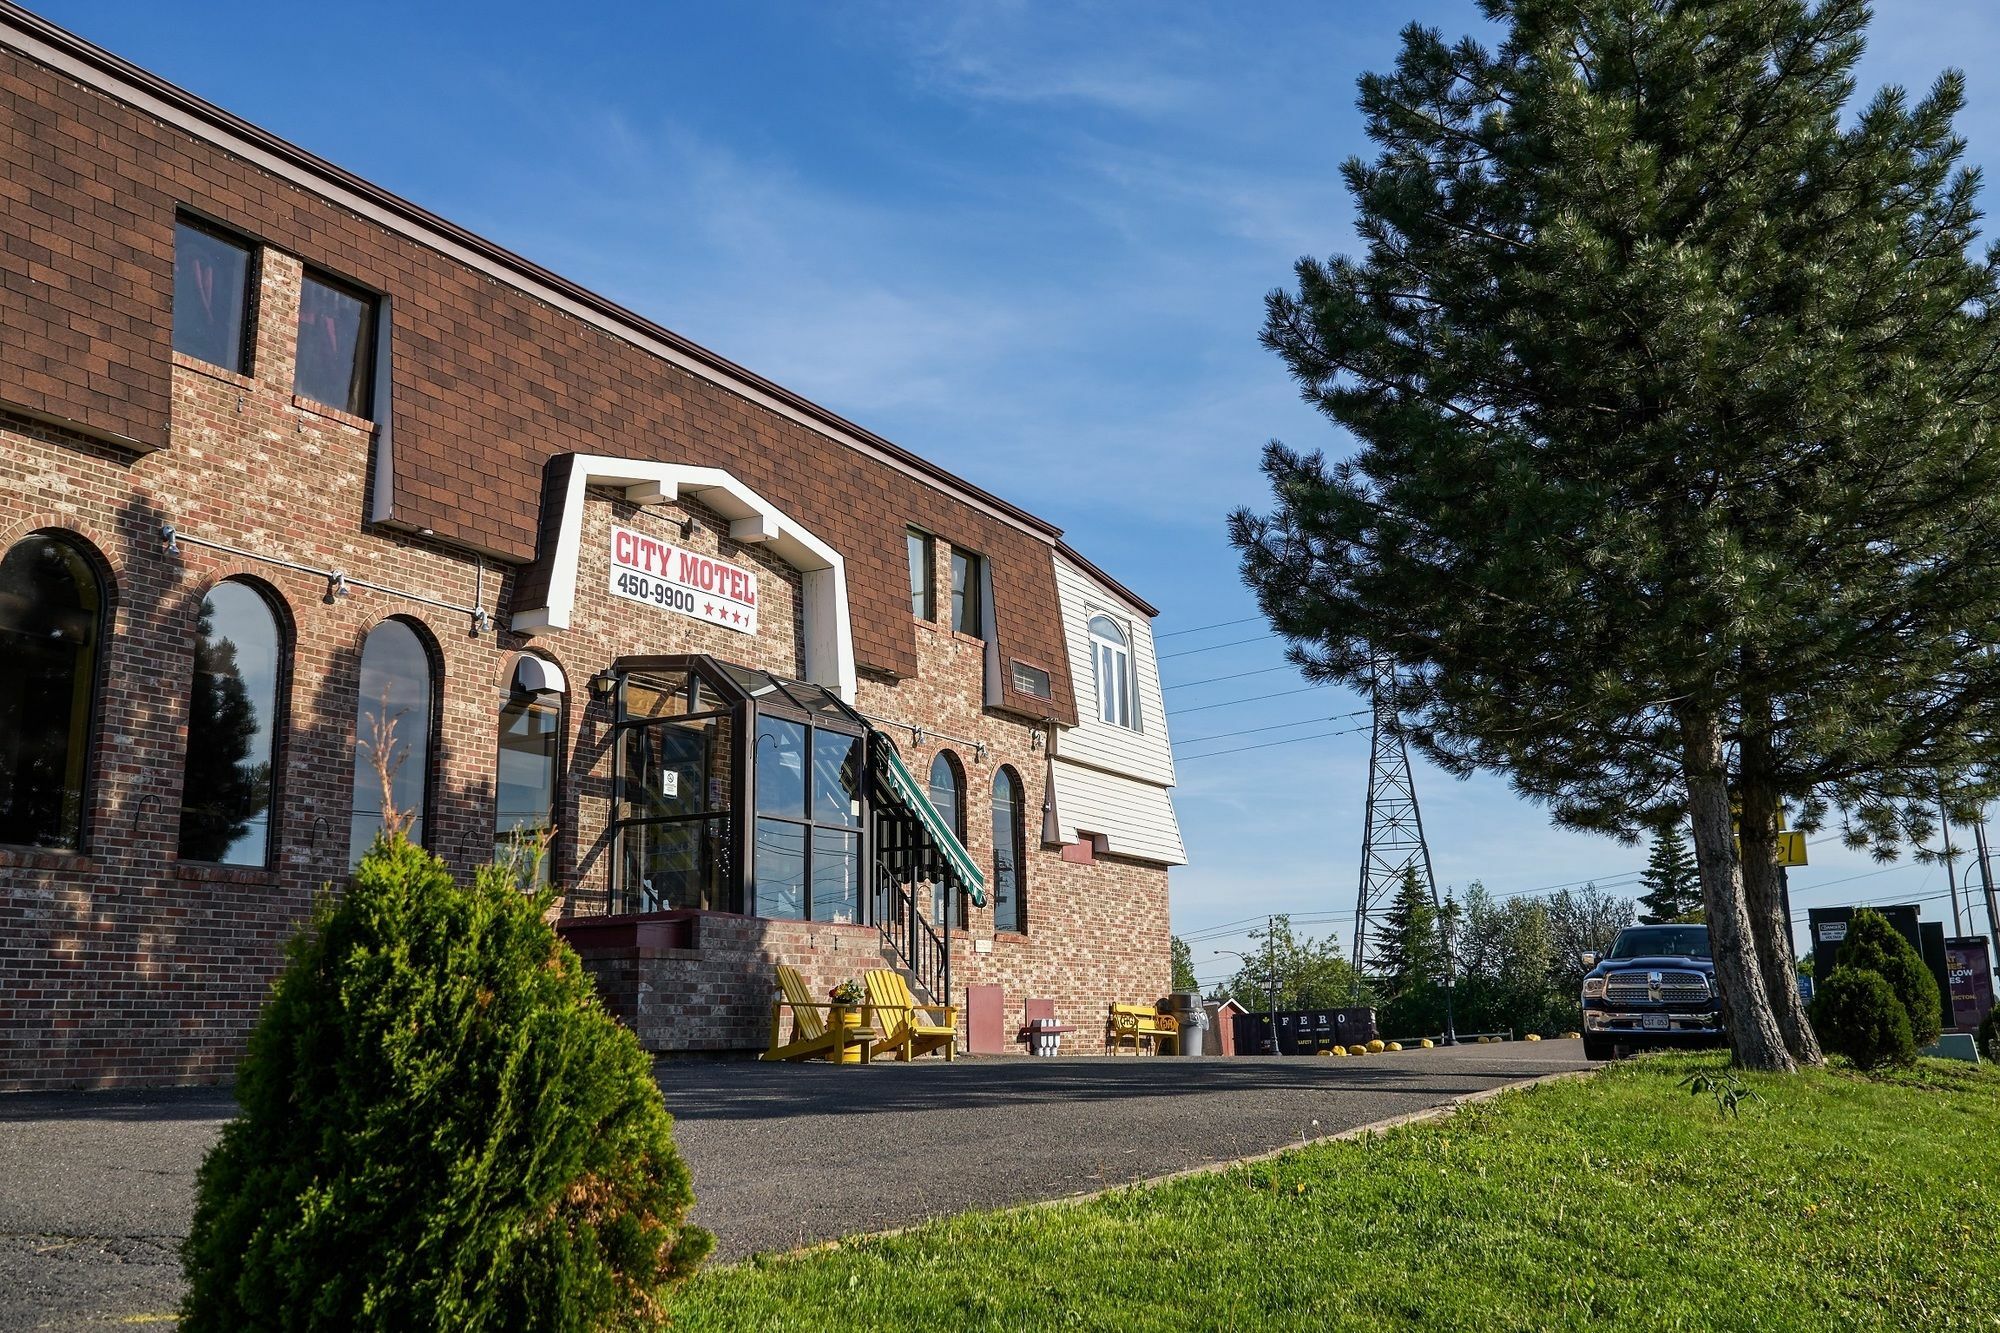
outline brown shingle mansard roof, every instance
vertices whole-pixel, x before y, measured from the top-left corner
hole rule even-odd
[[[384,213],[397,227],[421,240],[442,240],[472,253],[530,295],[579,307],[608,331],[632,341],[661,343],[705,373],[704,377],[747,396],[765,398],[822,433],[911,473],[970,504],[1040,537],[1148,616],[1158,611],[1064,542],[1061,529],[812,401],[628,309],[230,113],[7,0],[0,0],[0,26],[13,28],[57,50],[72,67],[65,72],[94,87],[104,80],[132,85],[200,124],[251,144],[307,179],[299,182],[352,193]]]

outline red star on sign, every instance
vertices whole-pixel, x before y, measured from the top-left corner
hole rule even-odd
[[[704,604],[703,611],[705,615],[712,615],[714,610],[712,603]]]

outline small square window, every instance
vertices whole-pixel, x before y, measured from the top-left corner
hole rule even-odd
[[[376,308],[375,298],[325,276],[307,270],[301,292],[294,391],[301,396],[360,417],[372,417],[373,373]]]
[[[984,621],[982,599],[982,556],[954,549],[952,556],[952,628],[958,632],[973,637],[984,637]]]
[[[911,528],[906,534],[912,611],[917,620],[934,621],[936,617],[936,605],[934,571],[934,545],[932,536]]]
[[[176,351],[239,374],[248,373],[250,285],[253,251],[248,244],[183,219],[177,220],[175,236],[173,318],[173,346]]]
[[[1052,699],[1051,677],[1048,671],[1014,660],[1011,664],[1011,676],[1013,688],[1017,692],[1045,700]]]

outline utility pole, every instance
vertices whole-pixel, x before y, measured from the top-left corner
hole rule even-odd
[[[1442,1044],[1448,1047],[1456,1045],[1454,1002],[1455,967],[1452,944],[1455,933],[1456,906],[1452,893],[1448,889],[1444,911],[1438,914],[1444,949],[1446,1024],[1442,1037]]]
[[[1978,864],[1989,923],[1989,935],[1993,948],[1993,965],[2000,969],[2000,906],[1996,906],[1996,893],[1990,865],[1990,855],[1987,843],[1983,808],[1974,827]]]
[[[1955,855],[1950,836],[1950,823],[1943,796],[1940,788],[1938,803],[1941,819],[1943,854],[1953,915],[1953,934],[1960,937],[1965,933],[1960,908],[1960,898],[1955,872]]]
[[[1437,890],[1415,790],[1406,742],[1398,729],[1394,707],[1395,667],[1390,658],[1378,654],[1370,659],[1371,701],[1373,716],[1369,774],[1353,940],[1354,996],[1357,1000],[1367,957],[1371,924],[1386,911],[1406,873],[1418,872],[1436,910]]]
[[[1278,989],[1275,962],[1274,917],[1267,917],[1267,969],[1269,1033],[1264,1053],[1272,1055],[1280,1054],[1278,1039],[1277,994]]]

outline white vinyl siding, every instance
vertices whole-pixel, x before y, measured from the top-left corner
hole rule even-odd
[[[1083,832],[1103,835],[1109,853],[1169,865],[1186,864],[1185,850],[1168,789],[1057,759],[1053,765],[1056,809],[1062,840],[1075,843]]]
[[[1057,820],[1063,842],[1074,842],[1080,832],[1104,836],[1110,853],[1170,865],[1185,864],[1186,857],[1171,798],[1175,775],[1150,621],[1146,615],[1059,555],[1054,564],[1079,725],[1059,730],[1053,749]],[[1090,623],[1097,616],[1110,620],[1124,636],[1127,647],[1107,664],[1097,659],[1102,644],[1093,638]],[[1100,666],[1110,666],[1108,678],[1116,682],[1122,670],[1126,698],[1107,701],[1099,695]],[[1123,723],[1104,720],[1109,716],[1129,719]]]
[[[1057,750],[1063,758],[1166,787],[1174,786],[1175,776],[1150,621],[1068,562],[1057,556],[1055,570],[1079,725],[1063,731]],[[1093,615],[1109,615],[1127,634],[1129,639],[1132,727],[1104,723],[1096,686],[1089,622]]]

